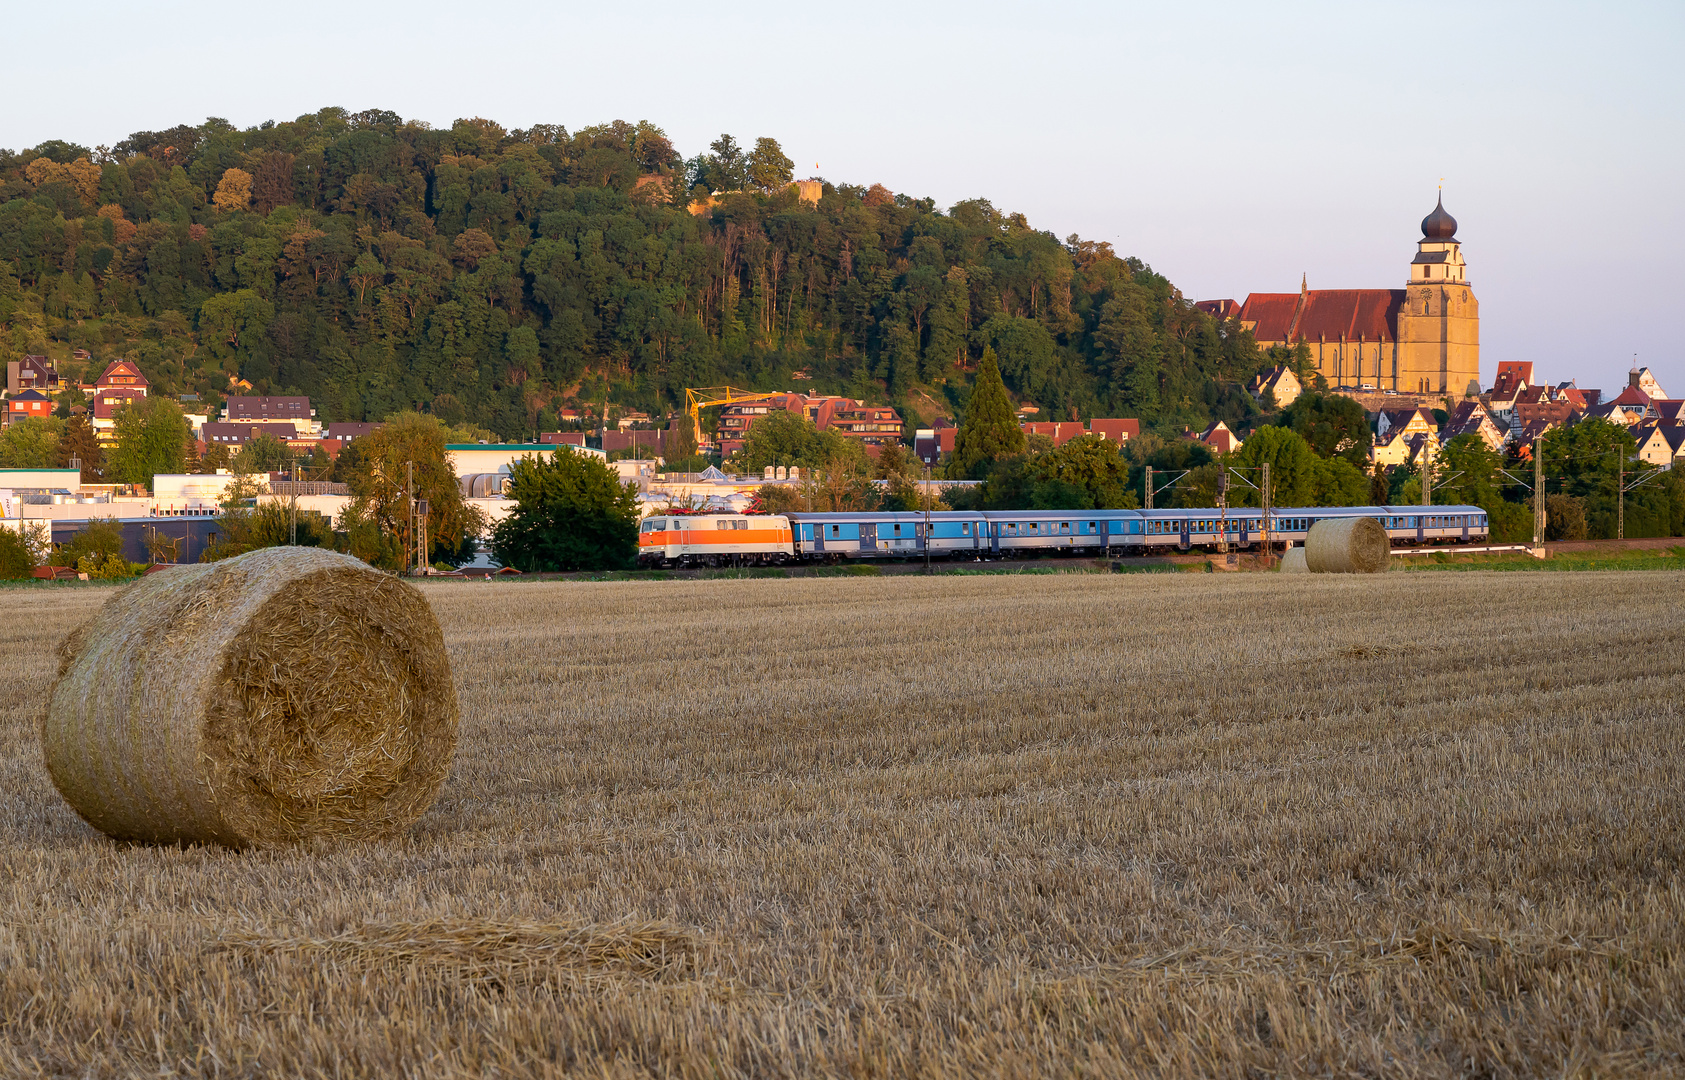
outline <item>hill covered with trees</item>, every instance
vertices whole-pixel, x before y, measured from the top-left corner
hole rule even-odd
[[[486,119],[460,120],[445,130],[382,111],[329,110],[241,131],[223,120],[136,133],[107,149],[55,141],[21,152],[0,151],[0,345],[9,354],[50,352],[70,377],[93,377],[67,358],[75,348],[90,352],[89,368],[120,355],[135,360],[159,390],[216,401],[238,377],[260,392],[309,394],[325,421],[379,419],[413,408],[514,439],[551,426],[565,402],[601,399],[660,414],[679,403],[684,387],[723,383],[784,390],[803,372],[813,389],[895,404],[911,419],[963,412],[978,357],[990,346],[1011,394],[1041,406],[1043,418],[1131,415],[1166,433],[1256,411],[1239,385],[1264,365],[1248,332],[1197,312],[1164,276],[1100,243],[1055,236],[979,197],[948,208],[876,185],[824,184],[816,206],[799,200],[790,163],[772,138],[745,149],[726,135],[689,160],[651,123],[508,130]]]

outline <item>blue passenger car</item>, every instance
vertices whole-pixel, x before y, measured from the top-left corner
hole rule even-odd
[[[929,513],[929,537],[926,533],[926,515],[921,512],[834,512],[822,513],[794,512],[787,514],[792,523],[798,558],[822,560],[924,557],[927,545],[932,556],[974,555],[987,549],[987,529],[981,514],[951,511]]]
[[[990,532],[990,550],[996,555],[1011,557],[1057,552],[1099,556],[1124,548],[1132,534],[1139,535],[1139,512],[1130,510],[1026,510],[985,512]]]

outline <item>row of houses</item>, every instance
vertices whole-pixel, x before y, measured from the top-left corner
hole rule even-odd
[[[216,445],[235,453],[260,435],[272,438],[305,455],[320,447],[333,457],[344,444],[378,429],[379,423],[321,423],[307,396],[230,394],[216,419],[207,411],[200,411],[198,395],[184,394],[178,399],[202,452]],[[108,363],[94,382],[77,384],[85,403],[72,409],[87,414],[99,440],[108,446],[115,441],[116,416],[121,409],[151,394],[151,384],[136,364],[123,358]],[[26,417],[50,417],[65,386],[50,357],[28,354],[20,360],[8,362],[5,405],[1,419],[6,425]]]
[[[1372,415],[1374,434],[1373,463],[1381,467],[1413,462],[1425,451],[1431,458],[1445,442],[1462,435],[1478,436],[1491,450],[1504,452],[1525,447],[1555,428],[1571,426],[1591,417],[1626,426],[1636,439],[1638,459],[1660,467],[1670,467],[1685,454],[1685,399],[1669,399],[1650,370],[1635,366],[1629,373],[1629,385],[1613,399],[1605,402],[1601,390],[1579,388],[1571,381],[1551,385],[1534,383],[1532,362],[1503,362],[1491,391],[1456,404],[1442,427],[1427,407],[1380,410]]]
[[[722,457],[729,457],[741,450],[754,423],[765,416],[780,412],[801,416],[811,422],[820,431],[831,431],[859,442],[874,456],[880,446],[901,442],[904,424],[897,411],[887,406],[867,404],[860,400],[830,395],[814,395],[786,392],[723,406],[718,419],[717,444]]]

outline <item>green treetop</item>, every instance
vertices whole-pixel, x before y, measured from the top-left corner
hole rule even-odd
[[[1342,457],[1357,468],[1366,468],[1373,439],[1368,414],[1358,402],[1346,396],[1308,392],[1302,394],[1281,413],[1278,423],[1293,430],[1303,438],[1317,455],[1324,458]]]
[[[635,564],[639,515],[635,485],[620,482],[614,471],[595,459],[562,446],[548,460],[528,456],[513,464],[510,491],[516,508],[492,529],[492,550],[497,561],[523,571],[609,570],[629,568]]]
[[[111,457],[111,471],[120,483],[151,486],[156,473],[179,474],[185,469],[184,446],[192,431],[179,405],[167,398],[148,396],[137,399],[117,410],[114,418],[115,444]]]

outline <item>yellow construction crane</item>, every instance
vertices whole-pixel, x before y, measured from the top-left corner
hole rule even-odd
[[[777,392],[743,390],[728,386],[702,388],[687,388],[685,392],[686,400],[686,410],[692,421],[694,435],[698,445],[702,444],[703,434],[700,419],[700,410],[706,407],[731,404],[768,398]]]

